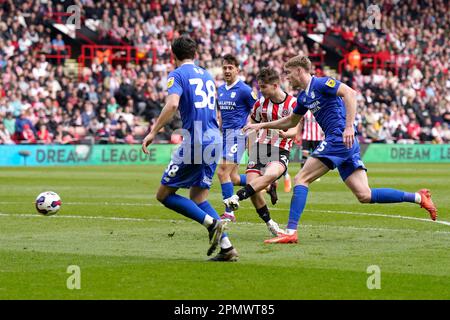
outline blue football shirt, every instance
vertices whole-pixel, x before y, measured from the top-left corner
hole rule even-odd
[[[344,103],[341,97],[337,96],[337,92],[341,82],[335,79],[328,77],[315,77],[313,76],[309,85],[306,89],[299,93],[297,100],[297,105],[293,112],[300,115],[304,115],[309,110],[311,111],[324,132],[326,137],[332,135],[337,135],[341,136],[345,128],[346,119],[346,111]]]
[[[211,75],[204,69],[195,65],[194,63],[185,63],[170,73],[167,81],[168,94],[176,94],[180,96],[179,110],[182,122],[182,128],[190,133],[190,142],[184,137],[183,143],[190,143],[193,145],[200,145],[205,146],[220,141],[220,134],[216,117],[216,89],[214,81]]]
[[[252,91],[251,87],[246,84],[241,80],[237,80],[237,82],[229,87],[225,84],[218,88],[218,106],[219,106],[222,118],[222,129],[240,129],[245,126],[249,114],[254,104],[257,100],[257,96]]]

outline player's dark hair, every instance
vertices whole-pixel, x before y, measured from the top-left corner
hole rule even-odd
[[[240,64],[238,60],[235,55],[230,54],[227,54],[222,57],[222,64],[224,64],[224,63],[233,65],[238,68],[239,68]]]
[[[177,59],[181,61],[187,59],[193,59],[195,58],[195,54],[197,50],[197,43],[192,39],[188,36],[184,35],[177,38],[173,41],[171,46],[173,54],[175,55]]]
[[[267,84],[271,84],[280,83],[280,76],[278,72],[274,69],[269,67],[265,67],[261,69],[257,75],[257,81],[260,82]]]

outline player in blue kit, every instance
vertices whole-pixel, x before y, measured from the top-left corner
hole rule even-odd
[[[246,149],[246,135],[242,132],[242,128],[246,125],[248,116],[254,104],[257,100],[257,96],[248,85],[238,78],[239,70],[239,63],[236,57],[230,54],[226,54],[222,59],[222,67],[224,79],[226,83],[218,88],[218,104],[220,112],[221,125],[223,134],[223,147],[222,160],[219,166],[217,174],[221,185],[223,200],[231,197],[234,193],[234,186],[244,186],[247,184],[246,179],[246,174],[238,174],[239,164]],[[220,217],[235,222],[236,220],[234,213],[228,206],[225,206],[225,213]]]
[[[189,37],[181,36],[172,42],[172,51],[175,57],[175,64],[177,68],[168,75],[168,96],[165,105],[152,130],[143,140],[142,149],[144,153],[149,154],[147,147],[152,142],[159,131],[179,110],[181,116],[183,141],[178,150],[174,153],[170,162],[162,177],[160,186],[156,197],[164,206],[198,222],[206,227],[209,233],[210,245],[206,255],[211,255],[220,244],[221,250],[211,261],[237,261],[238,253],[233,247],[225,231],[226,221],[221,220],[218,214],[207,200],[210,188],[217,163],[217,157],[221,151],[221,139],[216,116],[216,90],[213,78],[206,70],[195,65],[193,61],[197,50],[196,42]],[[179,188],[190,188],[190,199],[175,194]]]
[[[318,146],[307,160],[304,166],[296,176],[286,233],[280,233],[277,237],[264,241],[268,243],[297,243],[298,239],[297,232],[298,222],[305,207],[309,185],[330,170],[337,168],[343,181],[361,203],[390,203],[407,202],[416,203],[428,211],[432,220],[437,220],[437,210],[431,199],[430,190],[422,189],[415,193],[410,193],[398,190],[385,188],[370,188],[365,167],[361,159],[359,145],[355,137],[354,123],[356,114],[356,92],[346,85],[335,79],[327,77],[315,77],[310,75],[311,63],[307,57],[297,56],[288,61],[284,67],[289,81],[293,88],[298,88],[302,90],[297,98],[297,105],[293,113],[288,117],[276,121],[249,125],[244,129],[286,129],[296,126],[304,114],[310,110],[325,133],[325,140]]]

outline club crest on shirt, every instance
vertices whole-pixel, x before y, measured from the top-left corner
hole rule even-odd
[[[330,87],[332,88],[335,87],[336,83],[335,80],[330,78],[330,79],[327,80],[325,84]]]
[[[283,110],[282,115],[282,117],[285,117],[289,115],[289,110]]]
[[[174,77],[170,77],[167,82],[167,88],[169,89],[173,86],[174,82]]]
[[[236,96],[236,92],[232,92],[230,96],[232,98],[234,98]]]
[[[314,91],[311,91],[311,98],[314,99],[315,98],[315,94]]]

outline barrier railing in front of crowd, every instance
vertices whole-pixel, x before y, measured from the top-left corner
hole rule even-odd
[[[338,73],[341,75],[346,65],[350,65],[352,69],[358,68],[362,71],[369,70],[392,70],[397,77],[401,68],[408,69],[417,64],[417,62],[414,55],[404,54],[400,54],[396,55],[392,54],[386,55],[380,55],[380,53],[363,54],[359,54],[359,58],[355,56],[354,62],[350,62],[350,53],[345,54],[343,59],[339,61],[338,66]]]
[[[323,67],[324,65],[325,59],[325,55],[322,53],[310,53],[308,56],[313,64],[316,66],[320,66]]]
[[[56,53],[45,54],[46,58],[49,59],[54,59],[56,60],[58,65],[61,64],[61,60],[63,59],[67,59],[71,57],[71,46],[67,45],[64,45],[64,48],[57,48],[51,49]]]
[[[39,45],[33,48],[34,51],[45,55],[46,59],[55,59],[58,65],[60,64],[62,59],[66,59],[70,58],[72,53],[72,47],[68,45],[54,47],[52,44],[50,51],[52,52],[42,52],[43,46],[44,45]]]
[[[98,45],[82,45],[81,50],[81,54],[78,60],[79,72],[78,72],[80,80],[82,76],[82,72],[88,61],[92,62],[95,59],[97,59],[99,64],[106,60],[109,64],[113,64],[113,62],[121,61],[127,63],[133,61],[138,64],[140,60],[145,59],[146,53],[142,52],[142,49],[137,47],[131,46]]]

